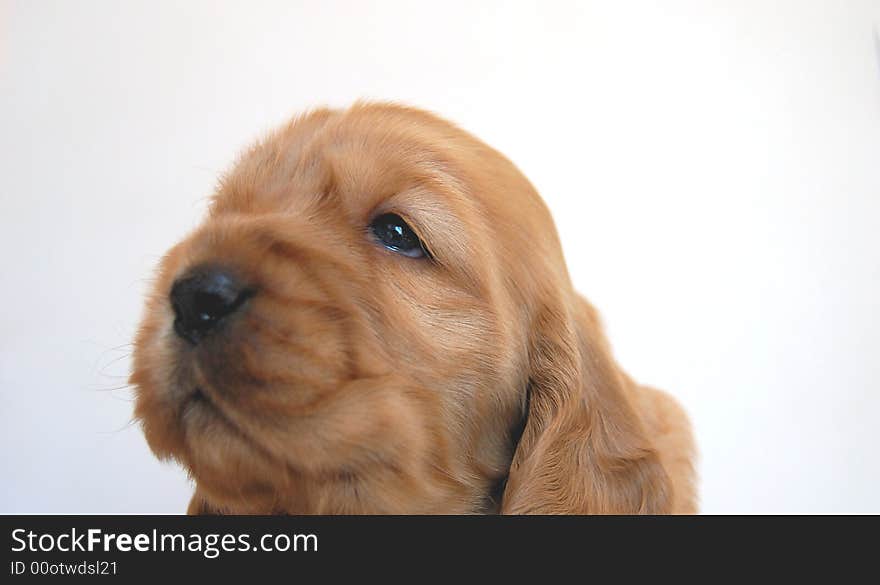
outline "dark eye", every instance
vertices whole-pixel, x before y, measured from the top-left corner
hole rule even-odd
[[[418,258],[428,256],[420,239],[405,221],[398,215],[391,213],[387,213],[376,217],[370,225],[370,229],[378,242],[390,250],[409,257]]]

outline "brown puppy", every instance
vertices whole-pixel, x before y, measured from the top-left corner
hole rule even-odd
[[[318,110],[294,120],[246,152],[218,188],[205,223],[164,257],[136,342],[131,383],[137,387],[136,415],[155,454],[183,463],[197,484],[190,513],[686,513],[696,511],[692,441],[686,415],[667,394],[635,384],[615,364],[593,308],[572,289],[551,217],[532,185],[504,156],[449,123],[424,112],[392,105],[359,104],[345,111]]]

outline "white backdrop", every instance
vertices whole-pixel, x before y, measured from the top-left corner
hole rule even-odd
[[[0,420],[1,512],[181,512],[191,489],[182,471],[154,460],[131,417],[131,395],[125,384],[132,336],[152,268],[163,251],[197,223],[219,172],[256,136],[301,109],[322,104],[344,106],[361,97],[397,100],[438,111],[510,156],[534,182],[554,212],[575,283],[603,312],[619,361],[635,378],[667,389],[682,401],[694,420],[701,452],[702,511],[709,513],[880,512],[880,392],[880,32],[880,1],[587,2],[140,2],[0,2]]]

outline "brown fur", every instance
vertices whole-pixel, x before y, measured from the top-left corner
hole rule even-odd
[[[247,151],[219,186],[206,221],[165,256],[136,341],[132,381],[137,391],[136,415],[155,454],[184,464],[197,485],[190,513],[688,513],[696,511],[692,441],[686,416],[670,396],[632,382],[615,364],[593,308],[572,289],[551,216],[531,184],[505,157],[457,127],[422,111],[392,105],[358,104],[345,111],[318,110],[296,119]],[[257,288],[247,306],[210,339],[192,347],[174,335],[168,294],[174,280],[187,270],[203,263],[222,263]],[[404,258],[377,245],[368,234],[370,219],[389,210],[402,215],[426,243],[434,259]],[[525,419],[525,429],[518,444],[515,429]],[[208,399],[193,399],[197,387]]]

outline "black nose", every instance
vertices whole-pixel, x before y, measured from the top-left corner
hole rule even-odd
[[[253,291],[243,286],[237,278],[223,268],[198,268],[176,281],[171,289],[170,298],[175,315],[174,329],[178,335],[194,344],[199,342],[205,335],[214,329],[228,316],[236,312],[251,295]]]

